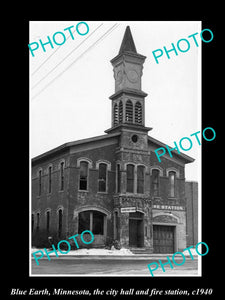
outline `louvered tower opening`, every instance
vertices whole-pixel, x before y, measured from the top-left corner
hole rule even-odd
[[[135,123],[138,124],[142,124],[142,106],[140,102],[137,102],[135,105]]]
[[[132,123],[133,123],[133,105],[131,101],[129,99],[126,103],[126,107],[125,118],[125,122]]]

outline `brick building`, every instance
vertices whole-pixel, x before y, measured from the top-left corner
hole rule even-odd
[[[187,225],[187,246],[197,245],[198,241],[198,183],[196,182],[186,181],[185,184],[186,205]]]
[[[62,145],[32,159],[32,243],[36,246],[46,243],[47,237],[51,236],[59,240],[65,239],[77,233],[81,233],[85,230],[91,230],[94,235],[94,241],[90,246],[103,247],[112,239],[118,240],[123,247],[143,249],[147,252],[164,253],[174,252],[186,248],[186,242],[187,225],[185,187],[185,164],[193,162],[193,158],[173,150],[173,157],[165,155],[158,161],[153,150],[166,145],[148,135],[151,128],[145,126],[145,99],[147,95],[141,88],[142,69],[146,57],[137,53],[131,32],[127,26],[118,55],[111,60],[113,68],[115,83],[115,93],[109,97],[112,103],[112,123],[111,128],[106,130],[104,135],[71,142]]]

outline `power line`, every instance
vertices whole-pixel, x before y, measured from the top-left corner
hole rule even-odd
[[[33,97],[31,98],[33,99],[35,98],[50,85],[66,71],[75,63],[86,53],[99,42],[102,40],[109,34],[119,26],[120,24],[115,23],[109,30],[108,30],[96,41],[85,51],[77,58],[63,71],[54,78],[40,91]]]
[[[46,62],[61,48],[59,47],[48,57],[47,58],[47,59],[41,63],[41,65],[32,73],[30,74],[33,76]],[[66,40],[71,36],[70,34],[67,38],[66,36]],[[72,32],[72,36],[73,34],[76,30],[76,29]]]
[[[54,70],[68,57],[77,49],[89,38],[90,38],[93,33],[94,35],[94,31],[95,33],[103,24],[103,23],[101,24],[90,34],[77,46],[62,59],[56,66],[52,69],[41,79],[30,89],[36,88],[35,87],[43,80]]]

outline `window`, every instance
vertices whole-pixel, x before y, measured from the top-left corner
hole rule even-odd
[[[38,175],[38,194],[40,197],[42,190],[42,170],[39,170]]]
[[[125,121],[131,123],[133,123],[133,105],[131,101],[132,100],[128,100],[126,103],[126,108]]]
[[[153,196],[157,196],[155,197],[159,196],[159,174],[160,174],[159,170],[155,169],[153,169],[152,172],[152,186]]]
[[[127,192],[133,193],[134,191],[134,166],[130,164],[128,164],[127,167]]]
[[[104,163],[100,163],[99,165],[99,169],[98,186],[98,191],[101,192],[106,192],[106,188],[107,172],[107,165]]]
[[[78,232],[80,235],[83,231],[87,230],[90,230],[90,211],[86,211],[79,213],[79,219],[78,228]]]
[[[104,235],[104,219],[105,215],[102,213],[98,211],[85,211],[80,213],[79,213],[78,232],[80,235],[83,231],[88,230],[89,230],[94,234]]]
[[[61,162],[60,165],[60,190],[64,190],[64,167],[65,163],[63,162]]]
[[[62,231],[62,215],[63,217],[62,209],[59,209],[58,214],[58,237],[61,237]]]
[[[117,192],[120,193],[121,191],[121,177],[120,168],[120,164],[117,164]]]
[[[145,167],[143,166],[138,166],[137,169],[137,193],[143,194],[144,192],[144,173]]]
[[[119,121],[119,113],[118,106],[116,103],[114,106],[114,126],[117,125],[118,125]]]
[[[52,189],[52,168],[53,167],[49,166],[48,171],[48,192],[51,193]]]
[[[123,121],[123,104],[121,100],[119,103],[119,123],[122,123]]]
[[[135,107],[135,123],[138,124],[142,124],[142,106],[140,102],[138,102],[140,101],[136,102]]]
[[[49,232],[50,226],[50,211],[47,211],[46,214],[46,228],[47,232]]]
[[[170,171],[169,174],[169,196],[171,197],[175,197],[175,179],[176,173],[174,171]]]
[[[100,212],[96,211],[93,211],[93,218],[92,233],[94,234],[98,234],[103,235],[104,221],[104,214]]]
[[[37,219],[36,230],[39,231],[40,219],[40,214],[38,211],[37,215]]]
[[[87,190],[87,186],[88,172],[88,162],[84,161],[81,161],[80,164],[80,171],[79,188],[81,190]]]
[[[32,213],[32,217],[31,219],[32,225],[31,223],[32,227],[31,225],[32,229],[32,234],[34,230],[34,213]]]

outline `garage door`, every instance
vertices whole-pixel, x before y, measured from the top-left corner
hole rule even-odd
[[[174,226],[154,225],[153,226],[153,249],[154,253],[173,253],[174,251]]]

